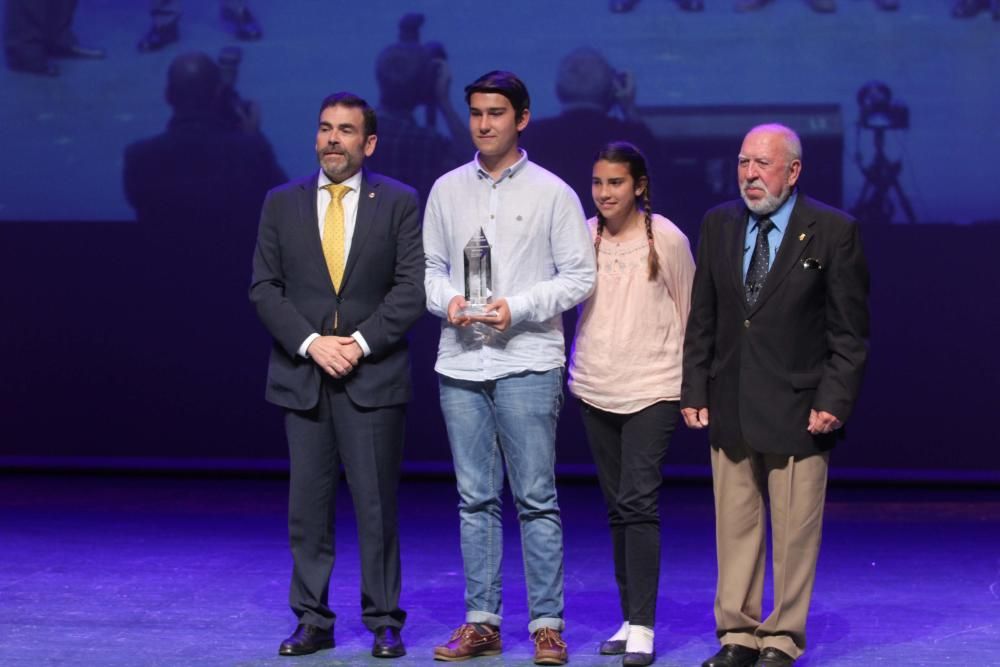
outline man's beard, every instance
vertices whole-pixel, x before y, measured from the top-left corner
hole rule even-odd
[[[765,196],[761,199],[755,201],[750,199],[746,193],[746,187],[758,181],[749,181],[741,187],[741,196],[748,209],[755,215],[760,216],[769,215],[773,213],[788,199],[791,190],[787,183],[782,189],[781,193],[777,196],[773,195],[764,188]]]
[[[328,168],[323,159],[327,151],[318,151],[318,157],[320,165],[327,177],[335,182],[339,182],[343,177],[351,174],[354,169],[352,156],[346,151],[336,153],[344,159],[338,166]]]

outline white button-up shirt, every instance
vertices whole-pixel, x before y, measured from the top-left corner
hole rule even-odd
[[[476,159],[440,177],[431,190],[425,212],[423,234],[426,263],[425,284],[429,311],[444,319],[435,371],[451,378],[476,381],[491,380],[522,372],[541,372],[566,365],[561,314],[589,296],[595,281],[595,256],[580,203],[573,190],[552,173],[529,161],[524,153],[520,160],[494,180]],[[506,298],[511,314],[511,327],[501,334],[483,324],[458,328],[447,323],[447,306],[456,295],[464,295],[464,247],[482,229],[491,247],[493,300]]]

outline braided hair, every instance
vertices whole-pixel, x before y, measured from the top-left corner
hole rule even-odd
[[[606,145],[595,157],[594,163],[602,160],[612,163],[623,164],[627,165],[631,177],[636,185],[645,178],[645,185],[640,196],[639,205],[644,214],[645,222],[645,229],[649,250],[647,261],[648,265],[648,280],[655,280],[659,274],[659,258],[655,247],[652,226],[652,212],[650,196],[650,182],[646,159],[636,146],[626,141],[615,141]],[[607,222],[599,209],[597,215],[597,229],[594,246],[597,255],[604,231]]]

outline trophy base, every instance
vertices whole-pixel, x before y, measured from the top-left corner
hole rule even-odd
[[[485,311],[485,304],[469,304],[457,313],[461,317],[467,317],[481,319],[491,319],[489,320],[499,319],[499,314],[495,311]]]

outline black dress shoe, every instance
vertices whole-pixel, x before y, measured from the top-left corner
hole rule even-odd
[[[834,13],[837,9],[836,0],[807,0],[807,3],[811,9],[818,13]]]
[[[737,0],[737,1],[734,7],[735,11],[742,12],[755,11],[762,8],[766,5],[771,3],[773,0]]]
[[[177,20],[164,25],[153,25],[147,33],[139,42],[137,47],[140,52],[147,52],[158,51],[170,44],[179,40],[179,29]]]
[[[87,47],[77,44],[66,47],[58,47],[51,50],[50,53],[53,57],[82,59],[104,59],[107,53],[103,49]]]
[[[320,650],[334,648],[334,642],[332,629],[325,629],[307,624],[299,624],[293,634],[282,642],[279,648],[279,655],[286,656],[296,656],[314,653]]]
[[[246,41],[254,41],[259,40],[262,36],[262,31],[261,27],[251,12],[245,7],[240,10],[233,10],[227,7],[223,7],[221,12],[223,20],[233,24],[237,38]]]
[[[753,667],[789,667],[796,661],[792,657],[780,650],[773,647],[765,647],[761,652],[759,658]]]
[[[376,629],[374,633],[374,640],[372,650],[372,656],[379,658],[396,658],[404,656],[407,653],[401,637],[400,629],[392,626],[383,626]]]
[[[702,667],[753,667],[757,659],[760,654],[757,650],[735,644],[725,644],[717,653],[707,660],[702,663]]]
[[[610,0],[609,7],[610,11],[614,13],[626,13],[632,11],[639,2],[639,0]]]
[[[600,655],[620,655],[626,652],[626,640],[607,640],[601,643],[599,651]]]
[[[655,653],[629,652],[624,655],[622,663],[624,667],[645,667],[652,664],[655,659]]]

